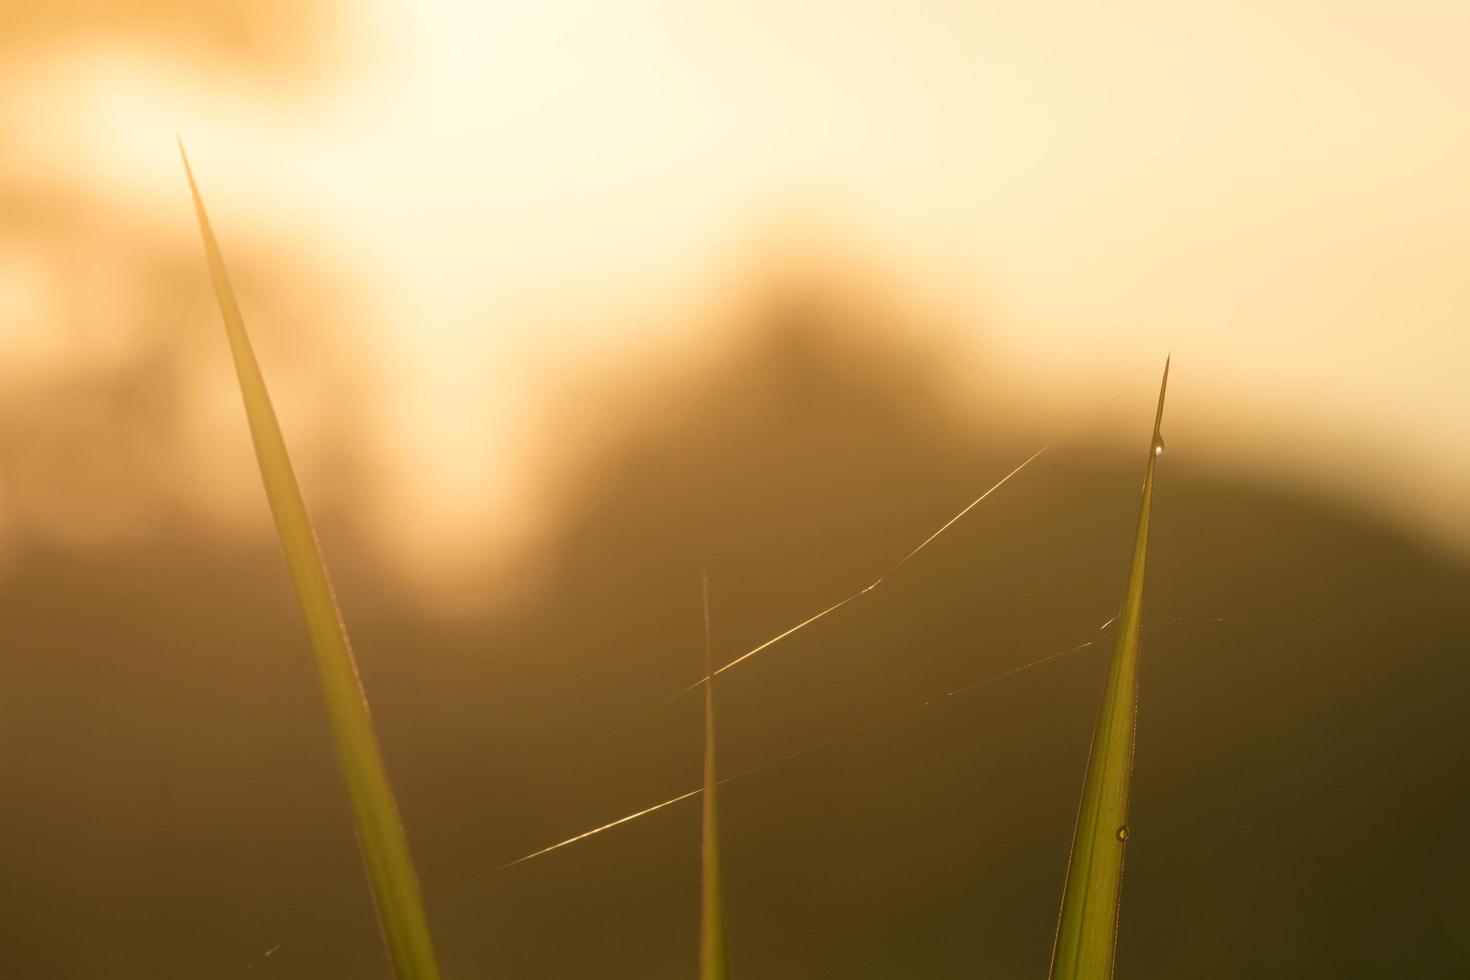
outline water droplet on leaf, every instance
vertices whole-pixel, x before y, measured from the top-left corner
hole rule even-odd
[[[1129,839],[1130,831],[1128,825],[1124,825],[1119,827],[1116,834],[1119,841],[1125,842]]]

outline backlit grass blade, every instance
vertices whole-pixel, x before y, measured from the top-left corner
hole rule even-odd
[[[717,808],[717,775],[715,750],[713,677],[708,574],[706,568],[703,579],[703,593],[707,682],[705,686],[705,742],[702,840],[702,893],[699,980],[728,980],[730,972],[721,882]]]
[[[354,822],[390,961],[398,980],[437,980],[439,974],[419,890],[398,811],[385,769],[345,629],[272,405],[186,155],[184,161],[210,271],[227,332],[262,479],[289,571],[304,616],[322,685],[339,765],[347,786]]]
[[[1156,462],[1164,447],[1160,432],[1169,364],[1166,359],[1143,486],[1141,508],[1123,602],[1117,618],[1117,635],[1103,700],[1095,728],[1070,858],[1051,964],[1051,980],[1107,980],[1112,976],[1124,854],[1129,833],[1127,816],[1134,747],[1140,621],[1144,589],[1148,531]]]

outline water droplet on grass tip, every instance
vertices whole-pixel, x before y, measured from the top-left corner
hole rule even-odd
[[[1129,827],[1126,824],[1118,828],[1116,835],[1119,841],[1125,842],[1129,839],[1130,833]]]

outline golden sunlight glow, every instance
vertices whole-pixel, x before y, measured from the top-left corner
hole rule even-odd
[[[1012,5],[860,3],[485,3],[433,0],[306,13],[290,44],[228,54],[140,17],[136,29],[102,36],[67,21],[2,62],[0,120],[8,151],[0,215],[0,374],[7,382],[76,370],[82,360],[124,362],[145,342],[154,302],[139,286],[142,265],[189,246],[188,204],[170,155],[176,130],[187,138],[224,244],[264,273],[241,272],[241,301],[277,374],[292,432],[313,432],[333,411],[289,379],[328,355],[304,338],[329,337],[369,396],[353,403],[379,454],[368,523],[415,572],[446,582],[535,536],[538,474],[555,452],[538,426],[551,393],[588,365],[707,359],[736,340],[732,317],[769,270],[815,260],[842,286],[878,277],[901,302],[932,313],[934,343],[1006,373],[1018,414],[1053,428],[1085,415],[1099,375],[1136,379],[1141,398],[1158,352],[1173,348],[1191,381],[1176,415],[1199,464],[1293,479],[1391,514],[1429,538],[1470,548],[1470,391],[1464,383],[1470,302],[1470,134],[1461,103],[1470,86],[1470,7],[1449,3],[1171,5],[1139,0],[1107,8],[1074,0]],[[236,422],[202,395],[190,466],[203,474]],[[257,500],[211,476],[212,512],[253,521]],[[266,294],[275,266],[292,268],[290,292]]]

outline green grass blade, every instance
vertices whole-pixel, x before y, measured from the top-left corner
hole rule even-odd
[[[705,688],[705,743],[702,841],[702,893],[699,980],[728,980],[730,973],[721,882],[717,808],[717,782],[714,723],[714,707],[708,574],[706,569],[703,579],[704,620],[707,681]]]
[[[417,882],[397,806],[391,790],[345,629],[272,405],[186,154],[184,161],[210,271],[227,332],[262,479],[294,588],[303,612],[322,685],[339,765],[347,786],[355,826],[389,958],[398,980],[437,980],[439,973]]]
[[[1107,980],[1112,976],[1124,855],[1128,835],[1127,816],[1134,747],[1140,621],[1144,589],[1148,531],[1156,462],[1164,447],[1160,431],[1169,366],[1166,360],[1143,487],[1141,508],[1123,602],[1117,620],[1117,635],[1101,709],[1096,723],[1071,852],[1051,966],[1051,980]]]

